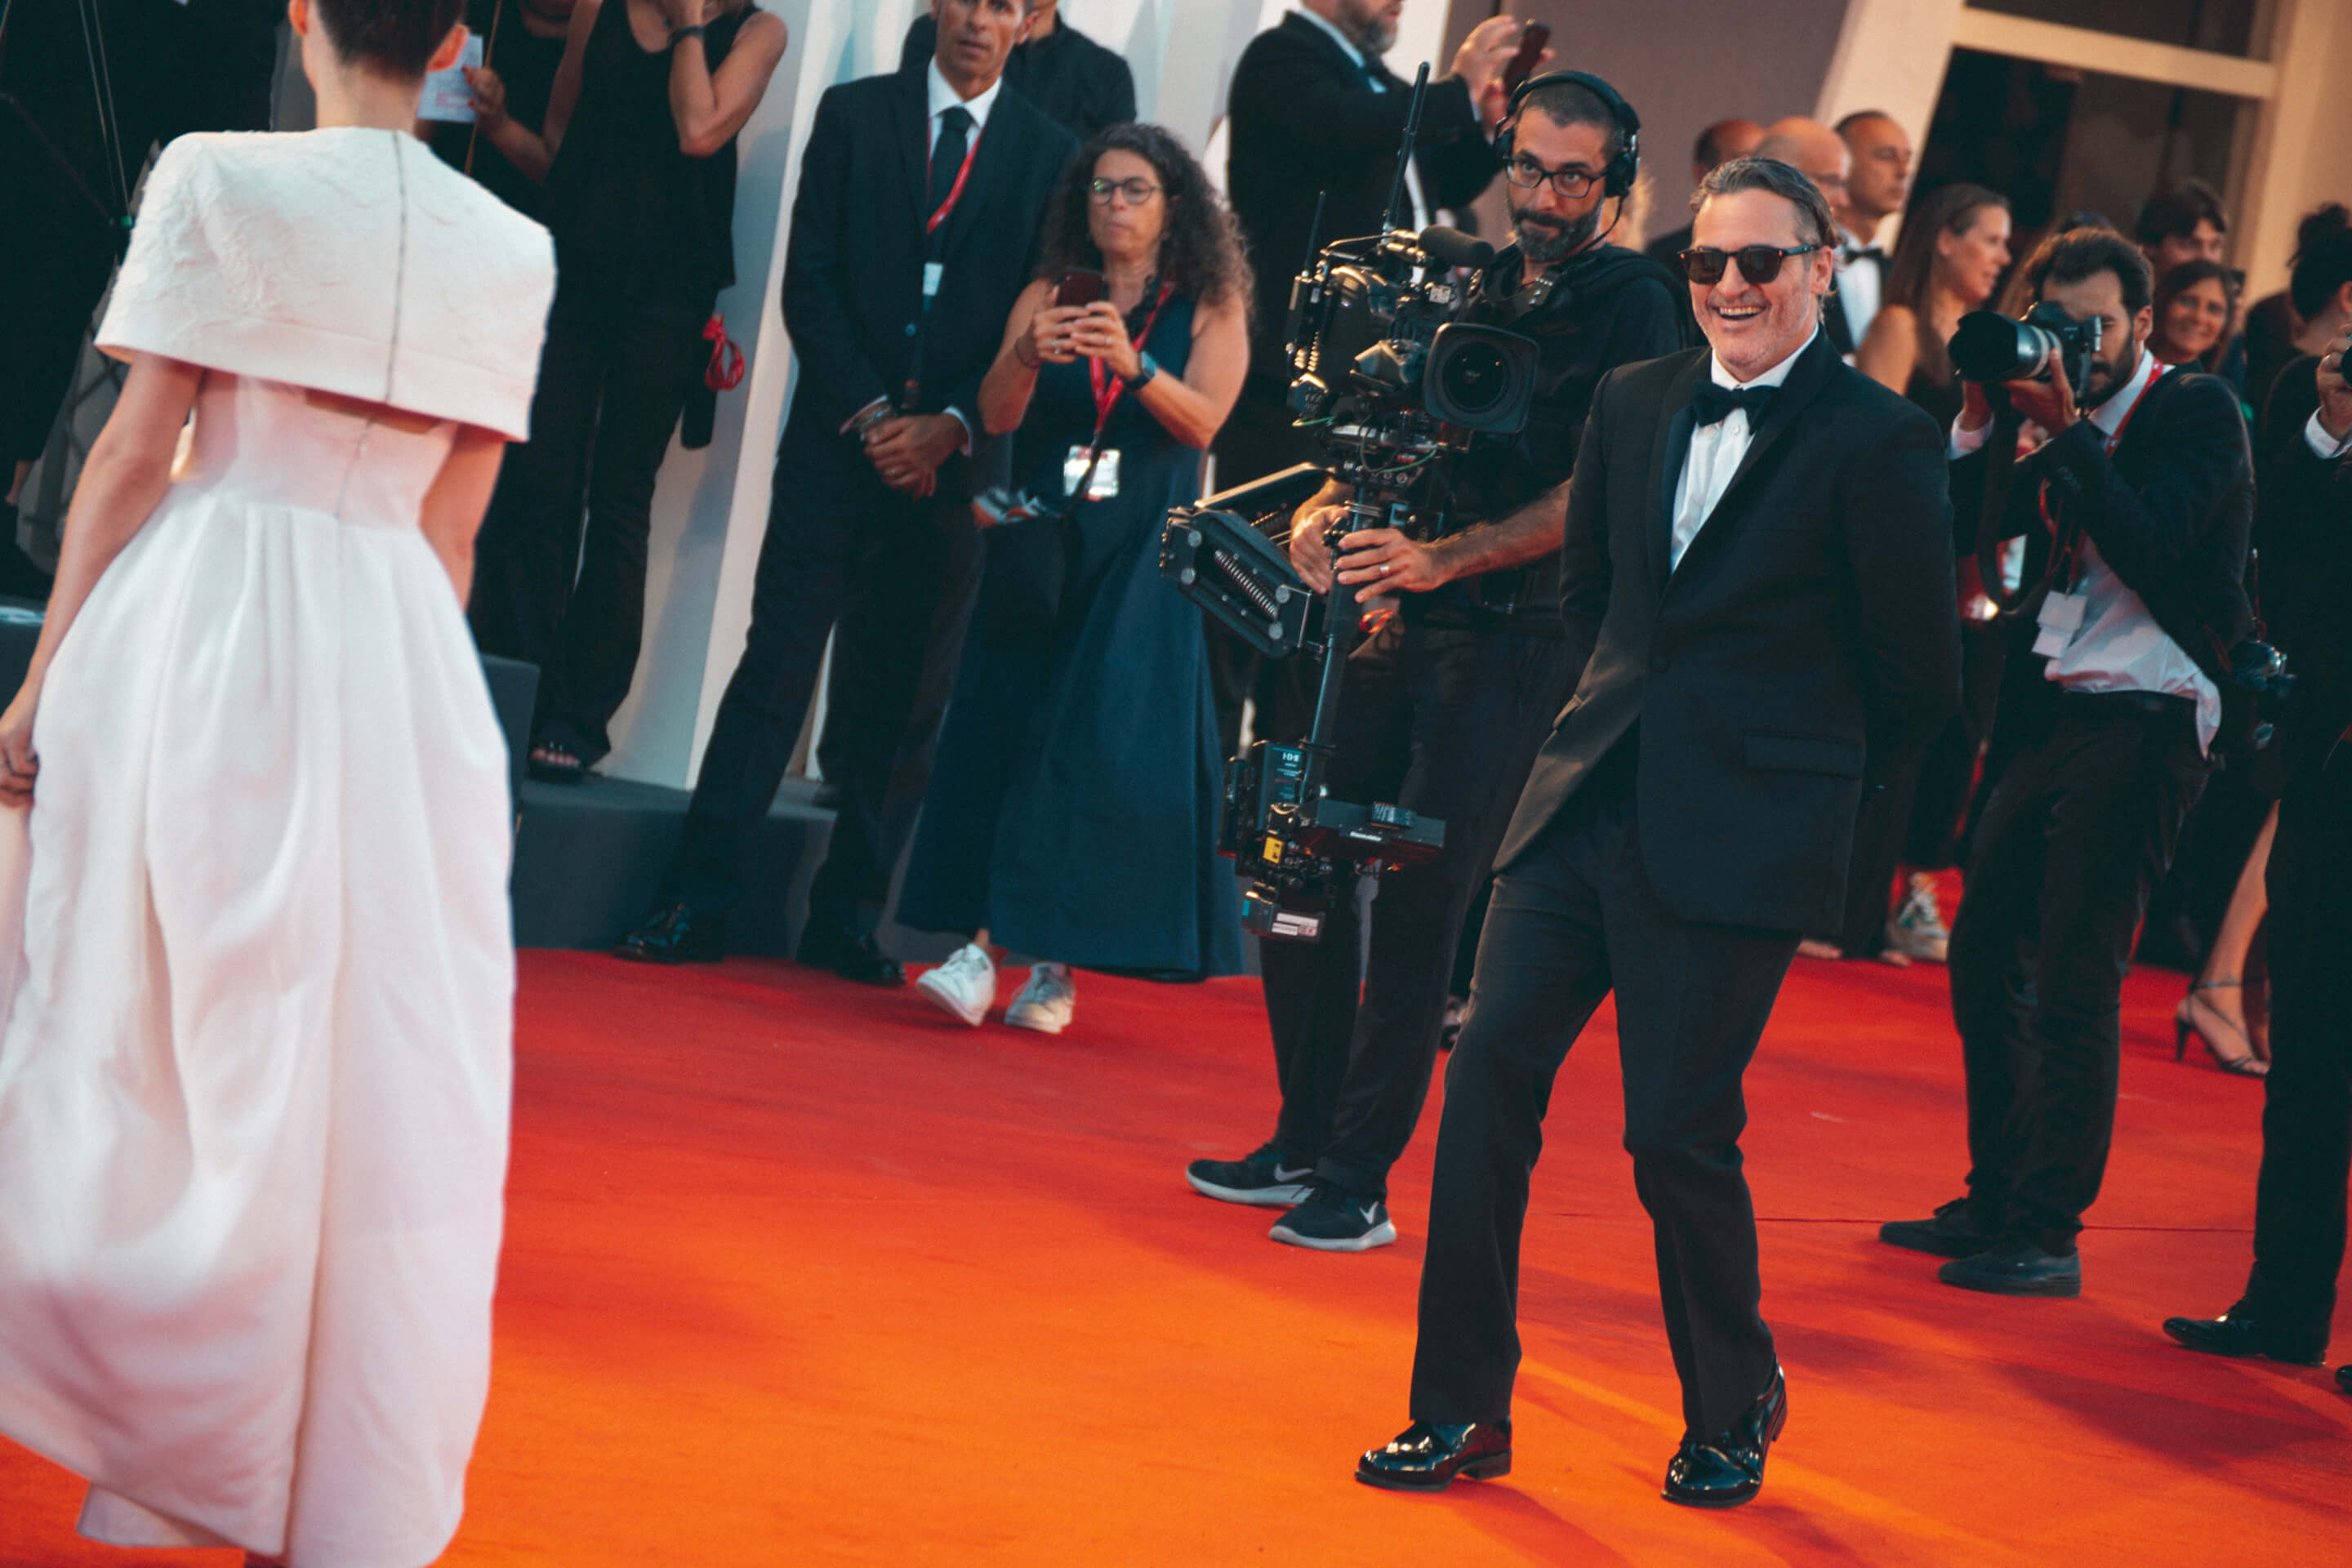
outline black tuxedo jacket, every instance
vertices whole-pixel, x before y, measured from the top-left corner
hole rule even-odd
[[[2117,577],[2139,595],[2158,625],[2217,684],[2227,680],[2226,654],[2252,629],[2253,614],[2245,581],[2254,506],[2254,471],[2243,416],[2234,390],[2218,376],[2173,371],[2145,392],[2112,456],[2105,451],[2105,436],[2086,417],[2020,463],[2009,494],[2004,536],[2029,538],[2028,570],[2041,571],[2047,531],[2041,523],[2042,480],[2047,479],[2049,502],[2062,521],[2078,522]],[[1981,447],[1950,465],[1958,550],[1974,552],[1990,455]],[[2042,666],[2028,659],[2021,675],[2040,676]]]
[[[1252,367],[1288,378],[1282,351],[1291,279],[1306,265],[1318,193],[1327,193],[1319,244],[1379,233],[1396,169],[1397,154],[1409,117],[1412,87],[1374,57],[1367,67],[1387,88],[1376,92],[1338,43],[1314,23],[1295,13],[1251,41],[1237,64],[1229,90],[1228,194],[1250,247],[1255,287]],[[1463,79],[1450,75],[1430,82],[1415,162],[1430,205],[1462,208],[1485,189],[1499,167]]]
[[[1629,731],[1635,731],[1637,816],[1644,868],[1662,902],[1685,921],[1790,931],[1832,929],[1840,915],[1856,811],[1864,788],[1919,752],[1958,704],[1960,656],[1943,433],[1916,406],[1843,364],[1825,338],[1815,337],[1773,400],[1729,488],[1669,574],[1673,498],[1690,448],[1690,390],[1710,369],[1706,348],[1615,370],[1596,393],[1571,481],[1563,552],[1563,623],[1583,673],[1538,757],[1496,862],[1499,869],[1523,855]]]
[[[2295,360],[2279,373],[2261,477],[2256,535],[2260,544],[2262,605],[2269,638],[2285,652],[2298,681],[2291,700],[2276,710],[2289,780],[2309,780],[2316,774],[2352,721],[2352,455],[2326,459],[2313,453],[2303,437],[2304,425],[2315,403],[2315,355]]]
[[[782,289],[782,315],[801,363],[782,444],[835,462],[856,444],[838,433],[844,423],[877,397],[900,398],[920,329],[923,349],[919,397],[911,412],[936,413],[954,406],[978,434],[977,394],[1018,295],[1033,276],[1036,242],[1048,201],[1077,145],[1069,133],[1009,89],[1000,89],[979,142],[967,187],[946,226],[943,279],[926,321],[922,303],[928,165],[928,110],[925,77],[893,74],[842,83],[827,90],[818,105],[793,208]]]

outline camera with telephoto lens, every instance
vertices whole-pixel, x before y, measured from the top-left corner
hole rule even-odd
[[[1988,310],[1965,314],[1948,347],[1953,366],[1960,380],[1991,385],[2021,380],[2050,381],[2053,366],[2063,366],[2068,384],[2078,395],[2085,388],[2090,366],[2101,346],[2103,321],[2097,317],[2078,321],[2055,303],[2045,301],[2034,306],[2021,321]]]

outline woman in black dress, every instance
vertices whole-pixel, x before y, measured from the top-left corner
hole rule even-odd
[[[1096,134],[1073,165],[1046,222],[1037,278],[1016,302],[980,399],[991,432],[1017,430],[1014,477],[1059,516],[993,529],[979,602],[900,897],[901,922],[968,939],[949,963],[918,981],[926,998],[975,1026],[992,1006],[997,984],[988,941],[1041,959],[1005,1015],[1012,1025],[1057,1034],[1073,1016],[1072,965],[1192,979],[1241,969],[1236,885],[1215,848],[1223,776],[1201,614],[1157,569],[1158,543],[1166,511],[1198,496],[1201,457],[1234,405],[1246,367],[1249,279],[1234,221],[1192,155],[1165,130],[1124,124]],[[1100,272],[1108,298],[1083,307],[1055,304],[1060,279],[1072,268]]]
[[[611,749],[606,725],[627,694],[640,653],[650,509],[656,479],[690,384],[709,352],[702,334],[718,291],[733,281],[732,216],[738,134],[757,106],[787,44],[782,21],[743,0],[577,0],[541,133],[534,133],[506,113],[507,88],[494,70],[470,72],[483,132],[515,167],[547,183],[544,218],[555,239],[559,276],[527,443],[509,454],[481,539],[472,623],[485,650],[540,665],[541,676],[529,768],[538,777],[572,783]]]

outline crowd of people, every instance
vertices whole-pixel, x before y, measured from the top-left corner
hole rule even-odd
[[[1965,182],[1913,189],[1914,150],[1885,112],[1711,124],[1697,139],[1688,224],[1638,247],[1614,237],[1644,174],[1639,112],[1607,80],[1554,68],[1516,17],[1469,30],[1417,117],[1384,61],[1403,0],[1307,0],[1247,47],[1232,78],[1225,194],[1177,135],[1137,119],[1126,63],[1040,0],[931,0],[894,70],[831,88],[816,107],[790,214],[782,312],[801,367],[782,435],[745,647],[719,704],[682,837],[624,957],[656,964],[722,959],[751,837],[789,770],[831,647],[830,720],[816,751],[836,803],[798,956],[859,983],[908,984],[876,940],[895,868],[898,920],[961,940],[910,990],[963,1024],[996,1016],[1005,954],[1030,962],[1005,1024],[1058,1034],[1074,1024],[1082,969],[1173,980],[1244,967],[1237,889],[1218,852],[1224,758],[1307,729],[1297,661],[1260,661],[1160,578],[1161,522],[1198,498],[1321,462],[1288,398],[1290,283],[1310,240],[1372,234],[1397,190],[1415,232],[1499,187],[1508,211],[1490,260],[1455,269],[1456,317],[1531,341],[1535,387],[1524,428],[1469,439],[1414,508],[1445,526],[1342,528],[1356,491],[1312,468],[1270,526],[1332,619],[1363,617],[1345,662],[1329,785],[1444,821],[1429,859],[1357,888],[1342,870],[1322,940],[1258,952],[1275,1065],[1272,1135],[1237,1159],[1193,1162],[1209,1197],[1279,1211],[1285,1244],[1360,1253],[1395,1241],[1387,1184],[1451,1047],[1421,1297],[1411,1426],[1358,1466],[1368,1484],[1431,1490],[1510,1467],[1517,1256],[1552,1077],[1601,1002],[1614,994],[1625,1112],[1688,1427],[1665,1471],[1668,1500],[1706,1508],[1748,1501],[1760,1488],[1788,1385],[1761,1311],[1740,1079],[1799,953],[1946,963],[1965,1074],[1966,1192],[1923,1219],[1889,1221],[1881,1239],[1939,1258],[1943,1283],[1994,1295],[2074,1296],[2109,1152],[2121,1057],[2121,989],[2187,842],[2224,895],[2196,938],[2178,1041],[2268,1083],[2254,1266],[2244,1295],[2220,1316],[2165,1325],[2180,1342],[2315,1363],[2325,1355],[2352,1163],[2352,1058],[2331,1017],[2327,897],[2351,868],[2352,228],[2341,205],[2306,220],[2284,294],[2242,307],[2223,202],[2195,181],[2146,204],[2129,233],[2082,213],[2026,237],[2001,192]],[[173,142],[152,174],[99,344],[132,364],[120,405],[91,455],[32,674],[0,721],[0,792],[32,814],[36,908],[75,905],[79,937],[17,929],[0,1122],[15,1129],[135,1058],[170,1061],[243,1027],[286,1055],[274,1126],[236,1111],[271,1151],[209,1198],[226,1212],[283,1215],[300,1191],[308,1239],[255,1223],[238,1231],[241,1273],[85,1334],[73,1293],[109,1289],[106,1236],[67,1254],[0,1223],[0,1428],[73,1465],[95,1483],[85,1524],[148,1545],[218,1540],[300,1563],[416,1560],[452,1526],[479,1407],[512,976],[497,888],[504,790],[478,695],[450,687],[464,634],[542,670],[531,772],[575,784],[608,752],[638,659],[651,500],[667,443],[727,347],[737,146],[791,40],[752,0],[292,0],[322,130],[307,137]],[[174,1410],[167,1431],[91,1408],[80,1390],[163,1337],[264,1316],[308,1400]],[[268,331],[246,330],[227,279],[297,274],[334,247],[401,305],[362,366],[333,333],[378,317],[288,281]],[[0,1190],[59,1236],[76,1228],[69,1183],[174,1181],[169,1148],[131,1175],[87,1173],[74,1147],[0,1139]],[[380,735],[279,694],[289,663],[345,668],[329,647],[366,640]],[[227,1079],[150,1073],[106,1148],[227,1113]],[[148,849],[141,823],[166,763],[235,821],[216,842]],[[489,42],[466,73],[475,120],[432,132],[436,163],[408,134],[426,69],[457,64],[462,10]],[[382,1264],[351,1222],[415,1202],[446,1217],[363,1291],[344,1271]],[[351,522],[386,553],[362,589],[302,552],[312,513]],[[1989,371],[1963,353],[1969,322],[2033,313],[2042,337]],[[320,256],[238,252],[238,216],[310,223]],[[184,621],[152,614],[181,576],[212,574],[228,611]],[[229,1480],[185,1456],[188,1420],[236,1435]],[[271,567],[244,567],[226,516],[287,534]],[[124,1009],[88,952],[109,943],[154,1004]],[[124,747],[121,711],[172,719],[170,748]],[[362,1408],[386,1427],[333,1455],[312,1442]],[[184,1017],[160,999],[205,982],[228,999]],[[305,1078],[303,1041],[334,1041],[335,1074]],[[449,1047],[421,1069],[404,1054],[410,1025]],[[2294,700],[2256,679],[2283,648]]]

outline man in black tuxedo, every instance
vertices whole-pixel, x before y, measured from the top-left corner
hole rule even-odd
[[[1843,200],[1832,205],[1842,233],[1838,267],[1838,301],[1849,341],[1858,351],[1882,303],[1889,258],[1875,238],[1885,219],[1905,210],[1910,191],[1913,149],[1906,132],[1885,110],[1866,110],[1843,117],[1834,127],[1852,156]]]
[[[2103,326],[2078,398],[2062,365],[2048,379],[2008,382],[2008,396],[2048,441],[2020,464],[2008,490],[2004,533],[2028,538],[2028,571],[2051,574],[2031,647],[2011,644],[1990,748],[2004,761],[1974,831],[1964,900],[1949,936],[1949,978],[1968,1087],[1969,1191],[1927,1218],[1882,1226],[1884,1242],[1949,1258],[1937,1272],[1943,1283],[1998,1294],[2077,1297],[2083,1280],[2075,1237],[2102,1183],[2112,1140],[2120,1058],[2120,994],[2135,934],[2207,779],[2231,679],[2227,658],[2253,625],[2244,584],[2254,490],[2247,435],[2234,390],[2215,376],[2168,371],[2148,353],[2151,279],[2141,252],[2110,230],[2076,230],[2046,239],[2023,270],[2033,299]],[[1952,488],[1965,549],[1974,549],[1995,425],[1986,391],[1971,382],[1953,434]],[[2053,563],[2049,518],[2064,542]]]
[[[904,972],[875,945],[869,927],[909,822],[882,823],[892,752],[927,750],[929,737],[908,733],[926,651],[941,631],[959,639],[979,559],[966,495],[966,461],[981,427],[977,390],[1034,263],[1034,243],[1050,195],[1076,148],[1067,132],[1000,82],[1004,61],[1024,25],[1022,0],[935,0],[939,52],[924,77],[890,73],[830,88],[817,108],[793,212],[782,300],[801,371],[776,462],[771,518],[757,569],[748,643],[719,706],[679,846],[653,914],[620,944],[621,956],[668,963],[719,957],[748,838],[768,810],[796,744],[827,637],[852,594],[887,594],[901,617],[891,668],[867,674],[873,734],[886,761],[852,780],[814,887],[800,958],[870,984],[902,984]]]
[[[1291,280],[1306,263],[1320,195],[1322,226],[1318,244],[1378,233],[1386,210],[1410,110],[1411,89],[1381,58],[1393,43],[1403,0],[1301,0],[1301,7],[1252,40],[1238,61],[1229,88],[1228,194],[1249,247],[1255,279],[1250,375],[1214,447],[1219,486],[1228,488],[1321,456],[1313,437],[1297,430],[1285,400],[1291,376],[1284,342]],[[1451,72],[1430,82],[1401,225],[1415,230],[1435,221],[1436,209],[1465,207],[1492,180],[1501,164],[1487,140],[1506,107],[1500,74],[1517,48],[1522,26],[1507,15],[1475,26],[1457,50]],[[1257,680],[1258,661],[1242,643],[1211,621],[1212,673],[1226,752],[1236,750],[1242,704]],[[1259,736],[1289,726],[1268,710],[1298,706],[1296,692],[1282,696],[1283,679],[1296,674],[1277,664],[1260,697]]]
[[[1959,650],[1942,435],[1916,407],[1843,364],[1819,331],[1836,236],[1826,201],[1787,164],[1744,159],[1715,170],[1697,193],[1690,298],[1710,347],[1616,370],[1596,394],[1570,482],[1561,611],[1582,676],[1538,760],[1502,846],[1466,1021],[1448,1072],[1421,1292],[1408,1431],[1359,1459],[1360,1480],[1424,1490],[1508,1471],[1520,1238],[1543,1119],[1558,1067],[1601,1001],[1615,991],[1626,1127],[1636,1189],[1654,1223],[1661,1300],[1687,1426],[1664,1489],[1670,1501],[1722,1508],[1753,1497],[1786,1411],[1786,1389],[1761,1313],[1755,1223],[1738,1140],[1746,1120],[1740,1083],[1803,930],[1839,908],[1856,807],[1865,787],[1914,755],[1958,705]]]
[[[2315,1365],[2325,1361],[2346,1242],[2347,1179],[2352,1179],[2352,1033],[2342,1014],[2342,889],[2352,881],[2352,394],[2342,367],[2352,332],[2328,342],[2322,355],[2291,363],[2278,374],[2274,407],[2296,377],[2306,406],[2315,387],[2316,407],[2286,441],[2266,455],[2259,506],[2268,628],[2296,667],[2298,688],[2281,715],[2277,742],[2284,748],[2285,783],[2268,870],[2271,1051],[2253,1239],[2255,1264],[2242,1297],[2217,1320],[2169,1319],[2163,1327],[2173,1339],[2198,1351]],[[2352,1365],[2336,1369],[2338,1387],[2352,1394]]]

